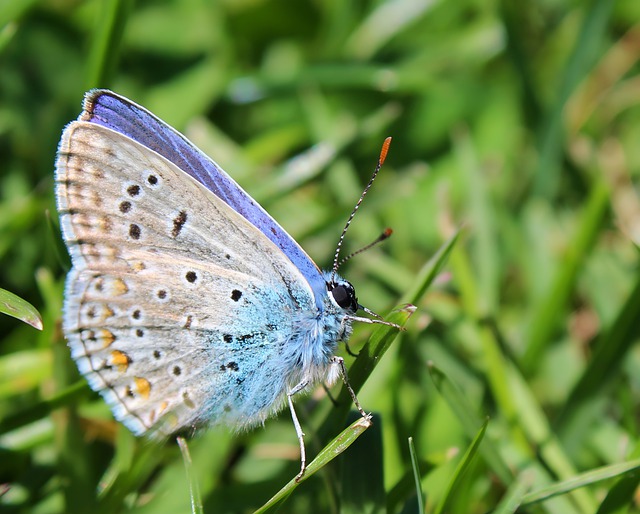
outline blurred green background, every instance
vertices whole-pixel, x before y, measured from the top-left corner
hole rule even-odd
[[[355,286],[362,304],[385,315],[415,283],[421,267],[459,227],[464,227],[444,269],[360,393],[361,404],[375,413],[375,425],[348,451],[294,491],[279,512],[421,512],[420,493],[426,512],[474,513],[515,511],[539,513],[638,512],[640,357],[637,341],[640,315],[640,203],[637,190],[640,179],[640,4],[637,0],[541,1],[492,0],[138,1],[0,0],[0,286],[31,302],[44,316],[42,333],[8,316],[0,316],[0,512],[189,512],[189,482],[176,444],[152,449],[113,421],[107,408],[78,376],[59,330],[62,287],[68,259],[60,241],[53,197],[53,169],[57,143],[64,125],[79,115],[84,90],[107,87],[146,107],[185,134],[230,173],[296,238],[319,265],[329,267],[340,230],[373,169],[384,137],[394,137],[387,162],[350,230],[345,247],[354,251],[389,226],[395,230],[391,240],[346,264],[342,272]],[[217,428],[190,442],[195,480],[201,490],[205,512],[249,512],[260,507],[297,473],[298,446],[287,410],[261,428],[239,436]],[[317,429],[332,413],[331,403],[321,389],[309,401],[297,400],[312,458],[326,442]],[[350,346],[357,352],[369,337],[372,327],[358,326]],[[407,437],[413,437],[418,465],[412,465]],[[413,472],[421,475],[419,494]]]

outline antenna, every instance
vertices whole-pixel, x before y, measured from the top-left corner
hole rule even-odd
[[[350,215],[345,225],[338,241],[334,258],[331,279],[333,281],[338,268],[341,264],[355,255],[373,246],[391,235],[391,230],[387,228],[377,240],[363,248],[351,254],[341,261],[339,261],[339,254],[347,231],[365,196],[371,187],[386,158],[392,138],[388,136],[383,143],[377,164],[371,177]]]
[[[385,240],[391,236],[393,232],[391,228],[386,228],[374,241],[342,258],[337,264],[335,270],[336,271],[347,261],[359,254],[363,252],[368,250],[374,246]]]

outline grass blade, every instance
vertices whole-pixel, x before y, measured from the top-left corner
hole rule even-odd
[[[483,424],[470,445],[465,454],[457,466],[446,489],[445,493],[441,498],[433,514],[439,514],[445,511],[448,503],[453,497],[460,486],[464,476],[476,455],[487,428],[488,424],[488,420],[483,423]]]
[[[42,318],[37,309],[29,303],[16,295],[4,289],[0,289],[0,312],[9,315],[26,323],[39,330],[43,330]]]
[[[305,474],[298,483],[293,479],[288,483],[266,503],[262,507],[256,511],[256,514],[266,512],[273,508],[285,500],[299,485],[307,480],[352,445],[363,432],[371,426],[371,421],[360,417],[329,443],[323,449],[318,455],[307,467]]]
[[[424,498],[422,490],[421,481],[422,476],[420,473],[419,464],[412,436],[408,438],[409,451],[411,459],[412,469],[415,482],[416,494],[418,505],[418,514],[424,514]]]
[[[640,459],[636,459],[631,461],[602,467],[575,476],[567,480],[556,483],[552,485],[527,494],[523,497],[522,505],[525,506],[544,501],[554,496],[566,493],[601,481],[634,473],[640,468]]]
[[[203,514],[203,508],[201,496],[197,478],[195,475],[193,465],[187,442],[183,437],[178,437],[177,442],[181,452],[189,485],[191,504],[191,510],[192,514]]]

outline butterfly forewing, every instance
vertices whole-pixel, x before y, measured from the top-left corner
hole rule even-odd
[[[290,235],[222,169],[181,134],[145,109],[127,99],[107,90],[93,90],[86,95],[82,120],[107,127],[128,137],[163,156],[201,184],[243,217],[275,244],[292,262],[312,288],[318,309],[323,309],[322,299],[325,294],[325,283],[320,271],[314,262]]]
[[[123,135],[93,123],[75,121],[66,128],[59,149],[56,177],[56,193],[64,238],[71,252],[73,268],[68,277],[65,299],[64,327],[73,355],[92,387],[103,395],[118,418],[137,434],[157,429],[160,418],[173,423],[166,432],[197,425],[207,418],[245,426],[263,420],[286,386],[273,363],[278,363],[287,334],[292,333],[292,311],[316,309],[310,285],[283,252],[240,214],[165,158]],[[255,376],[259,368],[264,388]],[[256,390],[265,392],[255,397]]]

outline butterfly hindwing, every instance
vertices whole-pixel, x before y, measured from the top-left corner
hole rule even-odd
[[[118,418],[137,434],[156,429],[163,433],[200,424],[208,418],[241,426],[260,422],[273,408],[273,403],[286,392],[287,378],[281,371],[283,347],[295,331],[291,324],[296,311],[313,311],[317,305],[310,284],[286,254],[248,220],[168,160],[126,136],[94,123],[72,122],[64,131],[57,162],[56,191],[64,238],[71,252],[73,268],[68,277],[63,325],[75,360],[90,384],[104,396]],[[166,430],[157,422],[160,418],[175,423]]]

